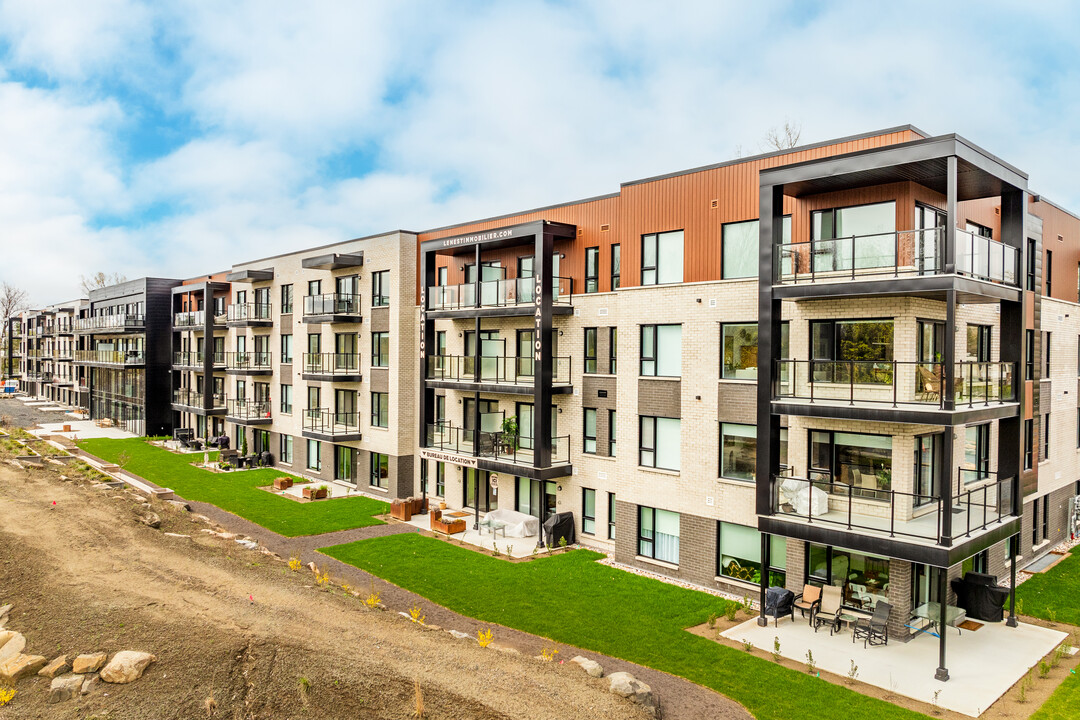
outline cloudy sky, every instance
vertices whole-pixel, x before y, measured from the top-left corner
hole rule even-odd
[[[1069,2],[894,3],[721,1],[453,2],[138,2],[134,0],[0,0],[0,279],[28,288],[37,305],[76,297],[79,275],[101,270],[129,275],[190,276],[269,254],[391,229],[415,230],[615,191],[619,182],[756,153],[767,130],[788,120],[801,125],[805,143],[911,122],[931,134],[958,132],[1031,174],[1031,188],[1074,210],[1080,210],[1080,187],[1073,174],[1080,161],[1080,12]]]

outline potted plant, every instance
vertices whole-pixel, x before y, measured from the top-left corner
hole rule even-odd
[[[305,499],[313,500],[327,498],[328,488],[326,485],[321,485],[317,487],[304,487],[302,492]]]
[[[519,430],[517,420],[515,416],[505,417],[502,423],[502,434],[501,441],[505,449],[509,452],[515,452],[518,447],[518,436]]]
[[[888,490],[891,486],[891,470],[884,468],[880,468],[876,474],[876,478],[878,489],[883,490]]]

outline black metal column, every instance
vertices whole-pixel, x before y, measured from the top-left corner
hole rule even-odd
[[[427,426],[430,420],[434,419],[435,390],[427,385],[427,371],[431,354],[431,345],[435,340],[434,319],[428,317],[428,293],[436,281],[435,252],[420,251],[420,324],[419,352],[421,400],[419,409],[418,430],[420,447],[427,447]]]
[[[206,418],[210,417],[213,406],[213,346],[214,340],[213,285],[208,281],[203,288],[204,323],[203,330],[203,378],[204,382],[202,404]]]
[[[956,270],[956,234],[959,217],[958,212],[958,158],[954,155],[946,158],[947,173],[946,178],[946,221],[943,258],[944,274],[953,274]],[[953,341],[948,336],[947,343]]]
[[[537,468],[548,467],[551,463],[551,450],[552,446],[551,429],[553,362],[551,343],[552,326],[553,262],[554,236],[541,231],[535,236],[534,251],[536,258],[534,265],[537,269],[533,279],[535,292],[534,329],[534,386],[533,390],[534,408],[534,450],[533,465]]]
[[[1009,538],[1008,542],[1010,562],[1010,585],[1009,608],[1009,617],[1006,623],[1008,627],[1018,627],[1018,619],[1016,614],[1015,601],[1016,579],[1016,564],[1017,562],[1016,549],[1019,545],[1019,533]]]
[[[770,535],[766,533],[760,533],[761,545],[761,554],[760,591],[761,599],[757,624],[762,627],[767,626],[767,619],[765,615],[765,600],[769,583],[769,571],[768,569],[771,565],[771,548]]]
[[[946,666],[947,608],[947,598],[948,586],[947,582],[948,568],[942,567],[938,569],[940,615],[939,620],[939,665],[935,673],[935,679],[943,682],[949,680],[949,673]]]
[[[781,353],[781,302],[773,297],[776,247],[782,242],[783,214],[783,186],[762,186],[760,193],[759,277],[758,364],[757,399],[757,451],[759,461],[756,468],[756,513],[760,516],[773,514],[773,479],[779,472],[779,459],[780,416],[772,412],[772,398],[776,373],[776,363]]]

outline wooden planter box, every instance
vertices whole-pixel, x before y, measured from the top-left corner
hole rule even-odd
[[[293,485],[293,480],[288,477],[281,477],[276,479],[275,478],[273,485],[276,490],[285,490],[289,488]]]
[[[323,499],[327,497],[328,490],[325,488],[304,487],[303,490],[303,497],[307,499]]]

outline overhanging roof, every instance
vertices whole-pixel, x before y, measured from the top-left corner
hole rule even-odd
[[[268,281],[273,279],[274,275],[274,268],[266,269],[248,269],[229,273],[226,277],[227,282],[249,282]]]
[[[355,267],[361,267],[363,264],[363,252],[346,254],[332,253],[302,259],[302,268],[316,269],[333,270]]]

